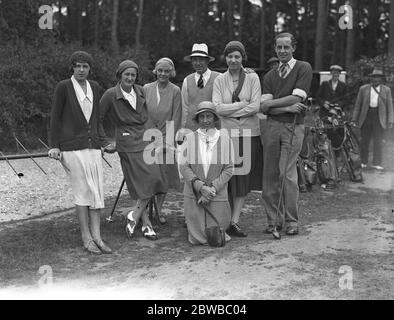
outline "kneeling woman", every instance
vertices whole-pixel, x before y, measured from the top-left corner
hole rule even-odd
[[[233,173],[232,148],[231,142],[226,129],[218,130],[217,125],[219,120],[212,102],[205,101],[200,103],[193,119],[198,124],[199,129],[194,132],[187,135],[183,148],[183,155],[187,154],[180,164],[180,170],[185,180],[184,191],[184,210],[188,231],[188,239],[191,244],[207,244],[207,239],[205,233],[205,227],[215,225],[215,223],[209,215],[205,216],[204,205],[214,214],[220,225],[224,230],[228,229],[231,219],[231,209],[228,200],[227,185]],[[226,233],[226,241],[231,239]]]
[[[139,70],[138,65],[129,59],[121,62],[117,69],[116,76],[119,81],[117,85],[107,90],[104,94],[100,102],[101,133],[105,141],[109,141],[105,135],[102,125],[103,121],[107,115],[110,121],[115,125],[116,131],[116,139],[115,144],[110,143],[103,149],[108,152],[113,152],[117,151],[119,155],[122,169],[129,193],[133,200],[138,200],[136,208],[128,214],[128,223],[126,229],[128,236],[131,237],[135,234],[135,229],[141,217],[142,220],[142,232],[145,237],[151,240],[156,240],[157,236],[149,219],[146,208],[150,199],[155,195],[165,193],[167,190],[166,181],[159,165],[155,164],[148,165],[143,158],[144,151],[148,144],[143,138],[145,130],[149,129],[148,114],[142,87],[135,84]]]

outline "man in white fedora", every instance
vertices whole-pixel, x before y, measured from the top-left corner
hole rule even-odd
[[[189,75],[184,79],[181,92],[182,102],[182,128],[186,128],[194,131],[197,129],[197,125],[192,119],[200,102],[205,101],[212,101],[213,84],[215,79],[220,73],[212,71],[207,67],[209,63],[216,59],[208,54],[208,46],[204,43],[199,44],[195,43],[193,45],[191,54],[185,57],[183,59],[191,63],[195,72]]]
[[[373,163],[372,168],[379,170],[383,170],[382,163],[382,147],[383,133],[385,129],[393,127],[394,119],[392,96],[390,88],[382,83],[384,76],[383,70],[375,68],[370,75],[371,83],[360,87],[356,101],[353,113],[352,121],[361,128],[361,154],[362,168],[366,168],[368,163],[369,146],[372,138],[373,142]]]

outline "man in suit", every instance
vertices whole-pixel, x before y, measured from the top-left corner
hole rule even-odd
[[[366,168],[368,163],[369,146],[372,138],[373,142],[373,163],[372,168],[379,170],[383,170],[382,163],[382,147],[383,133],[385,129],[393,127],[394,120],[392,96],[390,88],[382,83],[384,76],[383,70],[375,68],[369,76],[372,83],[360,86],[353,113],[352,122],[361,128],[361,154],[362,168]]]
[[[333,110],[330,110],[329,104],[337,104],[344,110],[347,104],[346,97],[347,87],[345,83],[339,80],[339,77],[343,69],[340,65],[332,65],[330,68],[331,76],[331,80],[322,82],[318,90],[316,97],[318,103],[320,107],[319,115],[322,120],[332,115]]]

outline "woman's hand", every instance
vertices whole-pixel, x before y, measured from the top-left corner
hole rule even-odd
[[[198,204],[205,205],[209,204],[210,200],[203,196],[201,196],[198,201]]]
[[[201,195],[205,198],[209,200],[212,200],[213,198],[216,194],[217,193],[213,191],[212,187],[206,186],[204,185],[200,190]]]
[[[53,148],[49,150],[48,153],[49,158],[55,159],[57,160],[61,160],[61,152],[59,148]]]
[[[111,153],[115,153],[116,151],[116,143],[114,143],[116,142],[112,143],[108,145],[103,148],[104,152]]]

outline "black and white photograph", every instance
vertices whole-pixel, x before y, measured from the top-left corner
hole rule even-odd
[[[144,303],[133,306],[142,319],[223,317],[251,318],[254,301],[267,300],[394,300],[394,31],[394,0],[0,0],[0,300],[138,300]]]

